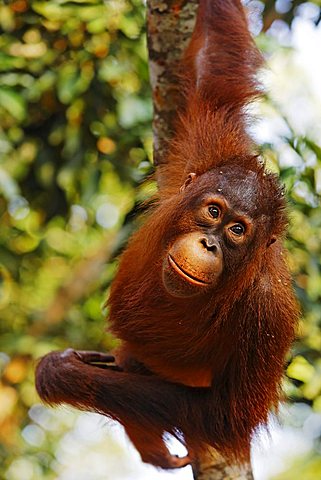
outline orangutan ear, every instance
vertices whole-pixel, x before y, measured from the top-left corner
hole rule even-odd
[[[180,188],[180,192],[183,192],[197,177],[196,173],[189,173],[187,177],[187,178],[184,183]]]
[[[277,238],[274,236],[272,236],[269,241],[268,240],[267,247],[268,247],[276,242]]]

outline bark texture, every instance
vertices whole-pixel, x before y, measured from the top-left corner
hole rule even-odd
[[[149,57],[150,80],[153,94],[154,114],[153,126],[154,138],[154,164],[158,165],[166,160],[166,146],[173,133],[173,122],[175,118],[177,101],[179,93],[176,76],[177,65],[193,31],[198,3],[198,0],[147,0],[147,33]]]
[[[197,480],[254,480],[251,467],[250,465],[246,465],[242,467],[229,464],[225,459],[212,449],[207,456],[205,454],[203,458],[200,458],[199,461],[198,466],[194,467],[193,470],[194,479]]]

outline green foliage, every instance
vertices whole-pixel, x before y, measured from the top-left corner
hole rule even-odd
[[[152,109],[148,76],[145,31],[145,8],[140,0],[60,0],[40,1],[15,0],[0,3],[0,188],[0,353],[0,373],[0,479],[57,479],[54,468],[57,439],[72,425],[73,419],[61,413],[51,416],[39,407],[33,383],[34,360],[49,350],[68,347],[109,350],[115,341],[104,331],[104,301],[116,267],[115,254],[125,242],[131,227],[131,211],[154,192],[153,182],[142,185],[142,180],[152,171],[151,162],[152,137],[151,132]],[[287,242],[290,252],[289,260],[303,312],[300,334],[287,370],[287,390],[293,400],[306,403],[321,412],[321,206],[321,148],[314,135],[298,133],[285,114],[281,116],[288,133],[263,147],[268,163],[279,172],[288,189],[291,213],[291,229]],[[290,166],[282,161],[284,148],[298,159]],[[275,8],[275,2],[266,2],[265,19]],[[306,468],[320,469],[320,462],[313,457]],[[304,2],[290,2],[292,16],[285,19],[291,25],[295,11],[294,6]],[[265,35],[260,41],[269,48],[270,43]]]
[[[144,9],[140,1],[119,0],[111,1],[34,1],[17,0],[0,4],[0,25],[2,29],[0,40],[0,261],[0,351],[7,352],[0,357],[2,380],[0,387],[0,478],[19,454],[24,461],[31,456],[35,478],[54,478],[49,458],[21,437],[21,430],[32,421],[26,416],[29,408],[38,401],[33,384],[34,360],[47,351],[72,345],[81,348],[110,349],[115,342],[104,331],[103,303],[115,269],[114,253],[127,234],[125,229],[119,238],[116,234],[138,198],[144,199],[146,190],[139,187],[141,181],[151,170],[151,129],[152,111],[147,64]],[[47,430],[42,451],[51,452],[53,437]],[[12,466],[8,478],[21,478]]]

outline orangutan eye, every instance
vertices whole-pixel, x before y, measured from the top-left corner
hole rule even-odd
[[[211,216],[215,219],[217,219],[220,215],[220,209],[216,206],[213,205],[209,207],[208,210]]]
[[[242,224],[238,223],[230,227],[230,229],[235,235],[240,236],[244,234],[245,232],[245,228]]]

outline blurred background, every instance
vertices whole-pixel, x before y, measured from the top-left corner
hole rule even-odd
[[[35,359],[51,350],[67,348],[110,350],[116,343],[105,330],[104,302],[117,265],[117,255],[138,222],[136,214],[142,204],[156,189],[152,180],[144,181],[152,172],[152,108],[148,75],[145,30],[145,6],[142,0],[16,0],[0,2],[0,407],[0,480],[93,480],[192,479],[190,468],[174,473],[165,473],[143,465],[119,428],[98,415],[81,414],[66,407],[50,410],[41,405],[34,388]],[[287,243],[290,265],[303,314],[297,341],[287,367],[284,387],[290,401],[281,408],[282,427],[272,418],[271,436],[259,435],[253,449],[253,461],[256,479],[313,480],[321,478],[321,146],[321,1],[245,1],[250,9],[251,28],[267,58],[268,70],[263,74],[269,96],[255,108],[255,114],[262,115],[253,128],[253,134],[260,143],[268,166],[279,173],[287,188],[291,214],[291,225]]]

